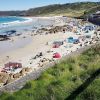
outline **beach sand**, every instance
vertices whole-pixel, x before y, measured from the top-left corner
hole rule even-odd
[[[1,66],[5,65],[3,64],[10,61],[17,61],[22,59],[20,58],[26,57],[30,55],[34,55],[41,51],[43,52],[48,50],[52,47],[46,45],[46,43],[52,41],[62,39],[66,39],[68,37],[73,35],[74,37],[74,34],[72,33],[66,34],[62,33],[59,33],[55,34],[41,35],[33,36],[29,36],[25,38],[21,37],[22,36],[17,37],[13,37],[13,40],[15,41],[10,41],[9,45],[10,44],[14,45],[13,46],[9,46],[8,50],[7,47],[5,45],[7,45],[7,42],[6,42],[3,48],[0,52],[0,66]],[[6,47],[6,51],[5,48],[5,46]],[[30,38],[30,43],[29,41]]]
[[[16,62],[21,62],[23,65],[23,67],[28,67],[26,66],[31,67],[31,66],[33,67],[36,65],[32,64],[34,65],[29,65],[29,63],[30,59],[40,52],[46,53],[48,50],[52,50],[52,46],[48,45],[45,44],[48,42],[49,42],[57,40],[66,39],[71,36],[76,37],[78,37],[78,35],[76,35],[76,34],[72,32],[68,32],[64,33],[63,32],[59,32],[55,34],[54,33],[52,34],[47,34],[47,35],[42,33],[42,35],[37,33],[38,34],[34,36],[34,32],[31,31],[33,30],[25,31],[25,29],[22,33],[22,35],[11,37],[11,40],[6,41],[2,41],[0,47],[1,51],[0,49],[0,66],[3,67],[4,67],[4,64],[11,61],[11,62],[15,61]],[[58,26],[62,25],[62,27],[65,23],[61,20],[63,19],[60,20],[60,17],[39,17],[41,18],[36,18],[37,22],[39,20],[37,19],[42,19],[43,22],[45,19],[47,23],[50,19],[50,21],[55,20],[54,25],[55,26],[59,25]],[[58,49],[58,53],[59,52],[63,55],[66,50],[68,49],[63,48],[62,49]],[[75,51],[78,46],[76,45],[77,46],[73,46],[73,48],[69,48],[68,50],[70,50],[71,52],[71,50]],[[41,23],[41,20],[40,21]],[[57,52],[57,49],[56,50]]]

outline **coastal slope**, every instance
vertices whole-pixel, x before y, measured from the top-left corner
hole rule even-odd
[[[32,8],[28,10],[24,11],[0,11],[0,15],[3,16],[3,15],[8,16],[50,16],[59,15],[63,15],[71,17],[78,17],[88,14],[86,13],[93,13],[98,10],[100,10],[100,3],[100,2],[76,2],[78,3],[73,3],[59,4],[44,6],[42,7]],[[99,8],[97,9],[94,8],[98,7],[96,6],[99,6]],[[92,12],[90,10],[92,9]],[[94,11],[93,9],[94,9],[95,9]]]

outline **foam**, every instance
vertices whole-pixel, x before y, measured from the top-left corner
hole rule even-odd
[[[27,23],[32,21],[32,18],[27,17],[29,18],[24,17],[26,18],[22,17],[20,17],[26,20],[22,21],[18,21],[20,20],[9,22],[5,23],[1,23],[0,25],[0,29],[9,27],[10,26],[21,24]]]

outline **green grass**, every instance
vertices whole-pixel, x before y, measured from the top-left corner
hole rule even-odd
[[[37,80],[33,80],[27,83],[26,84],[21,90],[16,92],[12,94],[5,93],[0,96],[0,100],[63,100],[70,95],[73,90],[74,90],[84,82],[90,75],[91,74],[100,67],[100,45],[98,45],[84,52],[80,55],[76,57],[76,56],[63,61],[59,64],[56,64],[54,67],[50,68],[44,72],[43,73]],[[99,84],[100,86],[100,81],[99,77],[95,79],[87,89],[78,96],[76,100],[99,100],[100,96],[100,89]]]
[[[79,2],[81,3],[77,2],[75,3],[60,4],[51,5],[35,8],[33,8],[26,11],[25,14],[31,16],[49,16],[62,15],[70,17],[74,17],[87,16],[87,15],[95,12],[96,11],[100,9],[100,3],[98,2]]]

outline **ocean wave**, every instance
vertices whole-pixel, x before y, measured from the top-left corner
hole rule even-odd
[[[31,22],[32,20],[32,18],[28,18],[24,17],[26,18],[22,17],[21,18],[23,19],[23,21],[21,20],[11,21],[13,22],[0,23],[0,29],[9,27],[10,26],[21,24]],[[19,18],[20,18],[20,17],[19,17]]]

